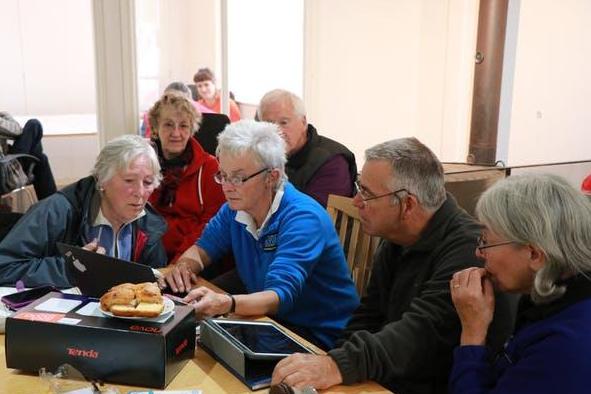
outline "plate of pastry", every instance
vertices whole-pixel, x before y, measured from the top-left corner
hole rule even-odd
[[[174,311],[174,302],[167,298],[162,297],[160,290],[155,283],[147,282],[137,284],[125,283],[115,286],[105,293],[100,299],[99,311],[103,314],[109,317],[137,320],[158,320]]]

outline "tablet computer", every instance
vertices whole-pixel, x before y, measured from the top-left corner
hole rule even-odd
[[[208,321],[236,345],[242,349],[247,356],[252,359],[278,359],[286,357],[294,353],[312,353],[312,351],[294,339],[273,322],[255,321],[248,321],[217,319],[212,319]]]

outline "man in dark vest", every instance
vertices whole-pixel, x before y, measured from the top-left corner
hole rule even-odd
[[[277,89],[266,93],[260,102],[258,113],[258,119],[277,124],[282,132],[287,145],[288,161],[286,167],[286,171],[289,181],[301,191],[311,196],[325,207],[330,193],[350,197],[354,196],[354,182],[356,178],[357,170],[354,154],[342,144],[318,134],[314,126],[307,122],[305,107],[301,98],[288,91]]]

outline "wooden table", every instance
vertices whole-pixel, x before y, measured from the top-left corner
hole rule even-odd
[[[166,390],[199,389],[205,394],[218,393],[250,393],[249,389],[234,376],[202,349],[197,349],[194,358],[188,362],[185,366],[166,388]],[[48,385],[35,375],[6,368],[5,355],[4,335],[0,335],[0,393],[12,394],[39,393],[50,393]],[[336,386],[323,392],[330,393],[390,393],[378,384],[371,382],[366,383],[350,386]],[[116,387],[124,394],[131,390],[138,390],[138,387],[115,385],[110,385]],[[265,394],[268,389],[256,391]]]
[[[218,363],[206,352],[198,347],[193,358],[185,366],[166,388],[166,390],[199,389],[205,394],[220,393],[250,393],[249,389],[224,367]],[[0,334],[0,394],[50,393],[49,386],[36,375],[6,368],[5,347],[5,336]],[[323,392],[330,393],[389,393],[386,389],[374,382],[368,382],[352,386],[336,386]],[[117,387],[122,394],[126,394],[128,391],[142,389],[137,387],[117,385],[110,385]],[[323,351],[294,334],[292,335],[297,338],[319,354]],[[204,281],[199,283],[218,290],[208,282]],[[265,394],[268,389],[256,391]],[[269,319],[265,317],[261,319]]]

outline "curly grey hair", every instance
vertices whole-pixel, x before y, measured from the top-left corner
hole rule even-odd
[[[591,271],[591,203],[583,194],[559,176],[547,174],[526,174],[518,176],[512,176],[496,183],[481,196],[476,207],[476,214],[480,221],[494,232],[515,243],[534,245],[543,251],[545,258],[545,266],[536,273],[533,286],[530,294],[533,301],[538,304],[550,302],[562,296],[567,289],[558,281],[565,276]]]
[[[127,169],[132,162],[138,157],[143,156],[149,159],[154,175],[154,188],[157,188],[161,179],[160,166],[156,152],[149,142],[141,136],[128,134],[113,139],[106,144],[101,151],[98,156],[91,174],[96,178],[97,188],[101,187],[115,175],[120,170]]]

